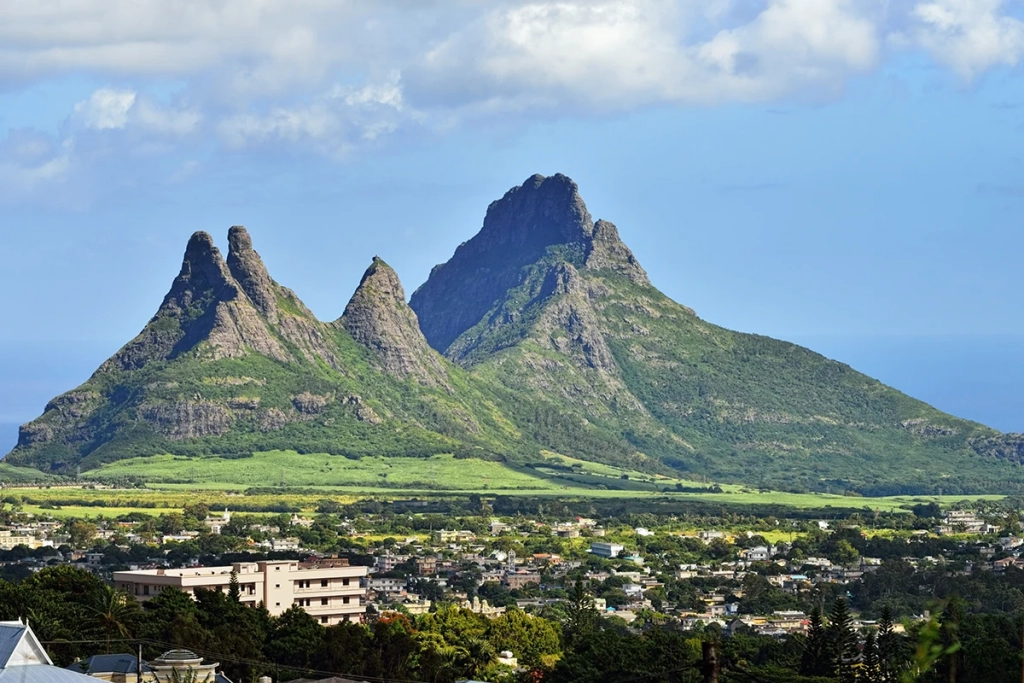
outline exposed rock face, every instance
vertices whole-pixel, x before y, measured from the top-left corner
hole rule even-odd
[[[599,320],[590,303],[585,286],[575,268],[569,264],[560,264],[549,275],[552,285],[552,296],[558,297],[546,311],[539,325],[551,341],[553,347],[562,353],[577,359],[577,363],[588,368],[608,373],[616,372],[617,365],[604,337]]]
[[[389,375],[411,378],[425,385],[446,385],[446,372],[440,359],[430,347],[420,330],[416,315],[406,302],[403,288],[394,270],[378,257],[374,257],[338,323],[355,341],[373,352],[378,366]]]
[[[232,226],[228,232],[229,250],[227,265],[231,274],[258,310],[269,322],[274,323],[278,321],[277,285],[270,277],[258,253],[253,249],[251,239],[244,226]]]
[[[170,360],[193,349],[202,342],[208,342],[212,357],[238,357],[245,354],[247,348],[279,360],[287,360],[288,354],[272,334],[246,294],[232,275],[208,232],[195,232],[187,245],[181,269],[159,309],[140,334],[119,351],[102,369],[136,370],[153,360]]]
[[[970,444],[976,452],[981,455],[993,457],[1019,464],[1024,464],[1024,434],[1018,434],[1010,433],[987,437],[970,439]]]
[[[635,283],[641,285],[650,285],[646,272],[640,265],[631,251],[620,239],[616,226],[608,221],[598,220],[594,226],[593,238],[590,242],[585,264],[587,269],[600,270],[605,269],[615,271],[623,275]]]
[[[594,228],[592,220],[574,182],[565,176],[558,174],[550,177],[534,175],[521,186],[512,189],[488,207],[483,226],[478,234],[460,246],[449,261],[434,268],[429,278],[412,296],[410,304],[419,316],[422,330],[430,345],[444,353],[457,337],[475,324],[504,297],[508,290],[522,284],[523,267],[538,261],[549,247],[566,244],[575,245],[582,258],[583,244],[592,237]]]
[[[578,267],[612,270],[622,274],[639,284],[649,285],[646,274],[629,249],[620,241],[616,227],[605,221],[593,222],[575,182],[561,174],[545,177],[537,174],[490,205],[480,232],[459,247],[449,261],[434,268],[429,278],[412,296],[410,304],[419,316],[422,329],[431,346],[453,358],[464,354],[467,344],[459,342],[457,351],[451,347],[457,339],[502,303],[509,291],[522,285],[531,276],[530,267],[555,250],[558,257]]]
[[[171,403],[146,406],[139,412],[142,418],[154,426],[157,431],[173,441],[227,433],[231,426],[231,414],[224,406],[204,401],[183,401]]]

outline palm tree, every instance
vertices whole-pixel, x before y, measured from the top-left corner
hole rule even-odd
[[[91,618],[92,625],[104,633],[107,655],[111,652],[110,644],[113,636],[125,639],[129,638],[131,625],[138,605],[125,593],[106,586],[102,592],[98,595],[94,605],[88,608]]]

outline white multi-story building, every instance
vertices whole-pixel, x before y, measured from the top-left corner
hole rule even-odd
[[[365,613],[365,589],[360,582],[367,574],[367,567],[349,566],[347,560],[334,559],[312,563],[298,562],[293,560],[238,563],[229,566],[123,571],[114,573],[114,586],[143,601],[154,597],[167,588],[174,588],[194,596],[197,589],[229,591],[232,573],[237,577],[240,590],[240,602],[252,606],[262,603],[272,615],[279,615],[293,605],[297,605],[327,626],[344,621],[362,621]]]
[[[598,542],[591,543],[590,553],[603,557],[610,558],[617,558],[624,550],[624,546],[614,543]]]

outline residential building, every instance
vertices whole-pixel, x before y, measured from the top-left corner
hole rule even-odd
[[[218,677],[216,670],[219,663],[203,664],[202,657],[190,651],[181,649],[176,649],[166,652],[158,658],[149,663],[150,674],[154,683],[176,683],[187,680],[193,683],[217,683]]]
[[[83,674],[54,666],[41,643],[28,625],[18,621],[2,621],[0,627],[0,683],[94,683],[96,681]]]
[[[539,585],[541,578],[540,574],[536,572],[532,572],[524,570],[514,572],[507,572],[502,579],[502,583],[511,590],[520,589],[531,583]]]
[[[401,577],[383,577],[371,576],[366,581],[366,585],[368,589],[379,594],[384,593],[400,593],[406,588],[406,579]]]
[[[262,602],[272,615],[279,615],[293,605],[298,605],[323,624],[330,625],[345,621],[358,621],[364,618],[366,590],[360,580],[367,576],[367,567],[349,566],[347,560],[329,559],[310,563],[291,560],[238,563],[229,566],[142,570],[114,572],[114,586],[144,602],[168,588],[174,588],[194,596],[196,589],[228,591],[233,573],[239,582],[241,603],[253,606]]]
[[[591,553],[602,557],[611,558],[617,558],[624,550],[624,546],[618,544],[605,542],[592,542],[590,549]]]
[[[52,543],[45,543],[26,530],[0,530],[0,549],[8,551],[19,545],[23,545],[31,549],[35,549],[47,545],[52,545]]]

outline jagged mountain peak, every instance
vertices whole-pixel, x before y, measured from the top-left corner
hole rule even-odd
[[[180,294],[211,289],[219,289],[231,285],[231,277],[224,261],[210,234],[203,231],[198,231],[192,234],[186,246],[180,271],[165,301]]]
[[[258,253],[253,249],[251,237],[243,226],[231,226],[228,233],[229,251],[227,261],[228,268],[233,276],[259,311],[272,322],[277,322],[277,301],[276,284],[270,277]]]
[[[480,231],[457,249],[449,261],[434,268],[429,278],[412,296],[410,304],[417,313],[425,336],[434,348],[452,357],[465,352],[473,344],[459,343],[459,354],[453,353],[453,346],[460,336],[500,309],[515,317],[504,304],[509,292],[524,285],[540,262],[546,260],[545,272],[555,261],[568,263],[579,269],[611,271],[624,276],[638,284],[649,285],[647,275],[627,246],[620,239],[617,228],[610,222],[600,220],[594,223],[575,182],[563,174],[548,176],[537,174],[507,192],[502,198],[491,203]]]
[[[611,270],[623,275],[635,283],[643,285],[651,285],[646,272],[641,266],[631,251],[620,238],[617,228],[613,223],[603,220],[598,220],[594,225],[593,236],[590,242],[585,264],[587,269],[600,270]]]
[[[374,256],[338,323],[358,343],[373,352],[376,364],[382,371],[395,376],[413,379],[421,384],[447,386],[447,373],[438,354],[431,349],[420,329],[416,314],[406,302],[404,290],[396,272],[378,256]]]
[[[519,186],[512,188],[500,199],[489,205],[478,239],[490,244],[497,243],[509,248],[527,249],[586,240],[593,235],[593,221],[574,181],[563,174],[557,174],[547,177],[536,173]]]

